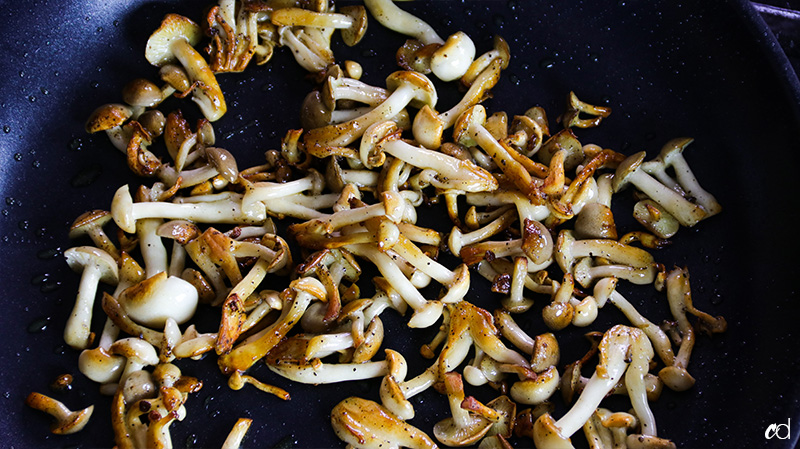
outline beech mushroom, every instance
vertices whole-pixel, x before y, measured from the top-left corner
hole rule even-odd
[[[616,170],[613,182],[614,191],[618,192],[630,183],[665,209],[683,225],[689,227],[693,226],[708,215],[707,211],[700,206],[690,202],[679,193],[663,184],[643,170],[641,166],[645,156],[645,152],[640,152],[630,156],[622,162]]]
[[[202,56],[193,48],[202,38],[202,31],[199,26],[187,18],[176,14],[166,14],[159,28],[148,39],[145,55],[146,59],[152,64],[159,67],[176,60],[181,63],[193,85],[193,99],[208,120],[215,121],[222,117],[227,110],[224,98],[214,74]]]
[[[117,265],[113,258],[105,252],[97,248],[85,246],[69,248],[63,253],[68,264],[74,271],[81,271],[81,279],[75,304],[65,327],[64,338],[67,344],[76,349],[86,349],[91,343],[92,336],[90,330],[93,306],[99,282],[112,284],[118,282],[119,278]]]
[[[94,409],[93,405],[81,410],[76,411],[72,411],[61,402],[43,394],[32,392],[27,397],[25,403],[30,407],[52,415],[55,419],[50,428],[52,433],[60,435],[72,434],[81,431],[89,421]]]
[[[684,149],[695,140],[691,138],[677,138],[669,141],[663,146],[657,158],[642,165],[643,169],[654,176],[660,181],[688,198],[691,198],[707,212],[706,218],[720,213],[723,208],[712,195],[700,186],[683,154]],[[677,182],[670,177],[665,171],[671,167],[674,171]]]
[[[365,0],[365,5],[374,18],[385,27],[402,34],[410,36],[426,44],[436,43],[437,44],[444,44],[445,41],[441,38],[431,26],[419,18],[401,9],[392,0]]]
[[[346,45],[354,46],[363,38],[367,28],[367,19],[365,7],[358,5],[342,7],[339,13],[323,12],[317,12],[299,8],[284,8],[276,9],[270,16],[270,21],[276,26],[296,26],[341,29],[343,39]]]
[[[434,435],[439,441],[448,446],[465,446],[474,443],[486,434],[494,421],[500,420],[496,412],[488,417],[467,410],[461,407],[465,399],[462,379],[460,374],[453,372],[444,374],[444,389],[447,395],[452,416],[436,423],[433,428]]]
[[[83,235],[88,235],[95,245],[107,253],[116,260],[119,256],[119,251],[107,234],[103,231],[103,227],[112,219],[110,212],[102,210],[92,210],[80,215],[73,223],[68,234],[70,239],[76,239]]]
[[[428,78],[421,74],[409,71],[398,71],[389,75],[386,80],[387,88],[392,92],[385,101],[367,113],[357,118],[341,124],[327,126],[310,130],[306,133],[304,140],[308,151],[312,154],[319,153],[326,147],[340,147],[350,144],[360,137],[369,126],[379,121],[390,119],[396,115],[409,104],[420,107],[426,104],[434,108],[438,97],[434,86]]]
[[[352,447],[368,449],[407,447],[413,449],[432,449],[437,447],[433,440],[422,431],[400,419],[378,403],[369,400],[356,397],[348,397],[336,405],[331,412],[331,423],[334,431],[338,437]]]
[[[184,219],[198,222],[246,224],[262,224],[266,219],[266,210],[260,210],[247,214],[242,210],[242,195],[227,195],[214,201],[199,201],[195,199],[191,202],[133,202],[128,185],[124,185],[117,190],[112,201],[111,212],[115,222],[123,230],[131,233],[135,231],[135,221],[144,218]]]
[[[157,365],[160,362],[154,346],[143,340],[138,338],[130,337],[115,341],[110,347],[109,351],[113,354],[120,355],[127,358],[126,365],[122,375],[120,383],[124,384],[126,379],[134,372],[138,371],[147,366]]]
[[[188,321],[194,315],[198,302],[198,293],[194,286],[188,282],[178,277],[170,276],[166,272],[162,271],[127,289],[120,294],[118,300],[132,320],[144,325],[155,328],[163,328],[168,318],[174,319],[177,324],[182,324]]]
[[[633,342],[646,338],[640,329],[617,325],[605,332],[600,344],[600,361],[593,375],[576,402],[564,416],[556,422],[548,412],[539,417],[534,425],[533,435],[536,446],[541,449],[571,447],[570,436],[579,430],[595,411],[606,394],[611,391],[622,378],[629,363],[629,354],[635,347]]]

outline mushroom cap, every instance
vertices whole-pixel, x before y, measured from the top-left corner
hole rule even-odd
[[[421,146],[431,149],[437,149],[441,146],[444,127],[444,123],[437,113],[430,106],[426,105],[419,110],[415,116],[412,127],[414,138]]]
[[[550,366],[547,370],[541,373],[534,379],[527,379],[515,382],[510,388],[509,393],[512,399],[518,403],[530,405],[538,405],[548,400],[558,388],[560,383],[560,377],[558,371],[555,366]]]
[[[79,370],[90,379],[101,384],[117,381],[122,374],[125,364],[125,357],[109,354],[104,348],[96,348],[82,351],[79,357]]]
[[[130,317],[136,322],[151,327],[160,328],[164,326],[168,318],[174,319],[178,325],[184,323],[194,315],[199,299],[197,289],[189,282],[174,276],[169,276],[163,271],[125,290],[120,294],[118,300]]]
[[[533,433],[533,437],[535,445],[538,449],[573,449],[570,438],[562,436],[561,431],[552,417],[549,413],[545,413],[538,418],[534,424]]]
[[[206,154],[208,159],[214,166],[222,177],[231,183],[234,183],[238,177],[239,172],[236,160],[230,152],[224,149],[216,147],[206,147]]]
[[[109,351],[113,354],[120,355],[137,363],[149,366],[159,364],[159,359],[156,350],[151,344],[139,338],[130,337],[121,339],[116,341],[110,346]]]
[[[148,107],[154,106],[162,101],[162,93],[160,88],[153,82],[143,78],[136,78],[125,85],[122,91],[122,97],[125,102],[133,106]]]
[[[689,137],[681,137],[672,139],[665,144],[660,151],[659,157],[666,165],[671,165],[671,159],[681,154],[685,148],[695,140]]]
[[[629,180],[629,176],[639,168],[644,160],[646,152],[642,151],[628,157],[620,163],[616,170],[612,183],[614,192],[618,192],[626,186]]]
[[[433,109],[438,101],[438,96],[435,87],[430,79],[424,75],[420,73],[412,71],[395,71],[386,78],[386,83],[388,91],[393,91],[402,86],[410,86],[413,88],[414,96],[410,103],[414,107],[421,108],[425,105],[429,105]]]
[[[439,49],[435,51],[431,60],[431,70],[438,78],[445,82],[452,81],[461,77],[466,73],[474,59],[476,53],[476,49],[474,43],[468,35],[462,31],[459,31],[448,37],[444,44]]]
[[[126,105],[117,103],[112,103],[103,105],[94,110],[85,123],[85,130],[89,133],[94,133],[107,130],[122,125],[132,116],[133,112],[132,108]]]
[[[90,229],[102,227],[110,221],[112,217],[109,211],[101,210],[92,210],[84,213],[77,217],[71,226],[69,233],[69,238],[74,239],[79,237],[89,231]]]
[[[433,428],[434,437],[447,446],[465,446],[474,443],[484,436],[489,430],[493,424],[490,420],[478,415],[471,415],[471,420],[468,426],[464,427],[457,427],[453,418],[447,418],[436,423]]]
[[[201,27],[188,18],[177,14],[170,13],[164,17],[159,28],[151,34],[146,44],[145,57],[152,65],[161,66],[176,60],[171,49],[172,44],[178,40],[185,40],[192,46],[197,45],[203,37],[203,33]]]
[[[130,193],[129,187],[126,183],[116,191],[112,200],[111,211],[112,216],[116,224],[124,231],[128,233],[134,233],[136,230],[135,220],[132,213],[133,203],[133,199]]]
[[[67,264],[75,271],[80,272],[90,265],[94,266],[100,270],[100,281],[110,284],[118,283],[119,277],[118,267],[115,260],[106,252],[98,248],[89,246],[80,246],[67,249],[64,254]]]
[[[342,29],[341,33],[344,43],[348,46],[353,46],[359,43],[365,34],[367,29],[368,22],[366,8],[362,5],[352,5],[339,8],[339,12],[353,18],[353,24],[348,28]]]
[[[301,124],[305,130],[309,130],[326,126],[331,123],[332,109],[328,107],[323,99],[323,96],[319,90],[313,90],[307,94],[302,104],[300,116]]]

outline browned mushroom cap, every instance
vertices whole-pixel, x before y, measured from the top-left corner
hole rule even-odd
[[[136,78],[125,85],[122,91],[122,98],[128,105],[143,107],[151,107],[156,105],[163,100],[161,89],[155,83],[143,78]]]
[[[207,147],[205,151],[209,161],[210,161],[224,179],[231,183],[236,182],[239,172],[236,161],[232,154],[228,151],[224,149],[216,147]]]
[[[93,405],[78,411],[71,411],[62,403],[54,399],[40,393],[32,392],[26,399],[26,404],[30,407],[47,413],[55,417],[56,420],[51,424],[51,433],[62,435],[75,433],[83,429],[88,422],[92,414],[94,407]]]
[[[372,401],[356,397],[349,397],[335,406],[331,412],[331,423],[335,433],[340,439],[353,447],[366,448],[395,447],[399,446],[411,448],[437,448],[436,443],[424,432],[398,418],[381,405]]]
[[[389,75],[386,79],[387,90],[394,91],[403,86],[408,86],[413,88],[413,98],[410,102],[410,105],[416,108],[422,108],[425,104],[434,109],[437,102],[438,96],[435,87],[429,78],[416,72],[410,71],[398,71]]]
[[[114,103],[101,106],[94,110],[85,124],[85,128],[88,133],[93,133],[108,130],[122,125],[132,116],[133,110],[128,105]]]
[[[159,67],[177,60],[181,63],[191,81],[198,84],[193,92],[193,99],[200,107],[204,115],[211,121],[215,121],[225,114],[227,107],[218,83],[211,69],[203,57],[193,48],[203,37],[202,29],[195,23],[186,17],[176,14],[167,14],[158,29],[152,33],[148,40],[145,53],[146,59],[152,64]]]
[[[352,5],[339,8],[339,12],[352,18],[352,24],[349,28],[342,29],[341,34],[346,45],[351,46],[358,44],[365,34],[367,29],[367,15],[365,7],[361,5]]]
[[[110,212],[103,210],[92,210],[80,215],[73,223],[68,234],[70,239],[75,239],[87,234],[96,245],[108,253],[115,258],[119,257],[119,252],[102,229],[112,218]]]

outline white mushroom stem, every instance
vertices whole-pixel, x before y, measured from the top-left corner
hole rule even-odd
[[[284,377],[297,382],[309,384],[324,384],[362,380],[385,376],[388,372],[388,365],[386,361],[355,363],[322,363],[284,364],[279,361],[267,365],[272,371]]]
[[[399,33],[410,36],[420,41],[424,44],[444,44],[444,41],[429,24],[417,17],[401,9],[391,0],[365,0],[364,4],[377,21],[387,28]]]
[[[616,279],[612,278],[605,278],[596,284],[594,292],[598,305],[602,307],[606,300],[615,305],[628,319],[632,324],[644,332],[655,347],[659,356],[667,366],[674,364],[674,355],[669,338],[660,327],[650,321],[640,313],[636,309],[625,297],[614,289],[616,284]]]
[[[522,351],[527,354],[532,354],[535,346],[535,339],[526,333],[513,318],[510,313],[501,309],[495,310],[495,322],[502,336],[509,340],[513,345]]]
[[[323,219],[329,215],[319,211],[319,210],[330,208],[336,203],[339,198],[339,194],[335,193],[322,194],[312,196],[299,193],[263,203],[268,211],[272,214],[291,217],[304,220],[317,219]]]
[[[245,436],[252,423],[252,419],[246,418],[239,418],[226,438],[221,447],[221,449],[239,449],[241,446]]]
[[[517,214],[515,210],[507,210],[503,214],[484,226],[480,228],[465,234],[457,227],[454,226],[448,238],[448,246],[452,254],[459,254],[463,246],[465,246],[482,241],[502,231],[508,227],[510,223],[516,220]]]
[[[603,399],[615,386],[621,379],[628,365],[629,352],[634,341],[642,334],[638,329],[617,325],[606,332],[600,344],[601,349],[600,362],[594,373],[585,387],[580,396],[567,413],[555,423],[562,437],[568,438],[580,429],[598,407]]]
[[[234,194],[225,199],[206,202],[178,202],[174,203],[160,202],[133,202],[128,185],[122,185],[115,194],[112,203],[112,214],[117,225],[126,232],[134,233],[136,221],[145,218],[181,219],[203,223],[258,224],[263,223],[267,219],[265,211],[259,211],[254,214],[245,214],[242,209],[242,196]]]
[[[498,190],[490,193],[486,192],[482,193],[466,193],[466,199],[467,203],[474,206],[503,206],[507,204],[512,203],[516,206],[521,224],[524,227],[524,220],[528,219],[542,222],[551,214],[547,206],[543,204],[534,204],[526,197],[517,191]]]
[[[65,342],[70,346],[76,349],[85,349],[90,345],[91,333],[90,328],[96,294],[100,282],[114,283],[118,281],[118,272],[116,262],[106,252],[94,247],[78,247],[65,250],[65,257],[72,268],[76,270],[82,269],[80,282],[74,306],[65,326],[64,335]]]
[[[655,418],[649,406],[647,396],[647,389],[645,381],[654,353],[652,346],[647,338],[638,338],[633,341],[630,351],[630,355],[631,361],[625,375],[625,385],[635,413],[640,422],[641,434],[651,436],[655,436],[657,432]]]
[[[488,172],[469,161],[458,159],[440,152],[412,145],[404,141],[395,139],[381,145],[382,150],[415,167],[436,170],[437,176],[430,181],[435,187],[462,190],[466,192],[480,192],[496,190],[498,184],[495,178]]]
[[[328,63],[324,58],[309,48],[295,33],[301,34],[305,32],[301,29],[293,31],[291,27],[279,27],[279,43],[288,47],[291,51],[296,61],[306,70],[310,72],[318,72],[324,70]]]
[[[361,81],[346,77],[335,78],[331,76],[327,79],[326,92],[330,92],[331,98],[334,102],[340,100],[354,100],[365,104],[374,107],[385,101],[390,93],[385,89],[371,85]]]
[[[137,237],[139,238],[139,245],[144,262],[145,272],[145,276],[149,278],[160,272],[168,271],[168,254],[162,239],[157,233],[158,228],[163,224],[163,220],[159,218],[145,218],[137,221],[136,224]]]
[[[427,327],[433,325],[442,314],[443,304],[439,301],[428,301],[414,286],[390,256],[378,250],[376,246],[372,244],[361,243],[348,246],[348,250],[358,256],[363,257],[371,261],[394,288],[415,312],[409,323],[409,327]]]

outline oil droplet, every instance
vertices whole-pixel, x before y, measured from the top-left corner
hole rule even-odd
[[[43,95],[49,95],[49,91],[48,89],[44,87],[40,87],[40,90]]]
[[[548,69],[554,67],[555,63],[554,59],[549,58],[545,58],[540,61],[539,65],[541,68]]]
[[[58,355],[64,355],[66,352],[66,346],[64,345],[59,345],[54,348],[53,352]]]
[[[30,224],[28,220],[22,220],[18,222],[18,226],[20,230],[26,230],[29,228],[29,224]]]
[[[3,132],[7,134],[10,133],[11,129],[10,126],[6,125],[4,126],[3,127]]]
[[[28,96],[28,100],[33,103],[34,102],[35,102],[37,98],[33,95],[29,95],[31,96]]]
[[[31,284],[35,285],[39,285],[44,283],[49,277],[49,273],[45,273],[34,276],[31,280]]]
[[[21,161],[23,157],[24,156],[20,153],[15,153],[13,157],[14,157],[14,160],[19,161]]]
[[[362,57],[366,57],[369,58],[377,56],[375,50],[371,49],[368,49],[361,52]]]
[[[45,331],[49,323],[50,319],[49,317],[42,317],[35,320],[28,325],[27,330],[30,333],[39,333]]]
[[[13,206],[17,203],[15,199],[12,197],[6,197],[5,199],[5,203],[9,206]]]
[[[196,434],[192,434],[188,436],[187,437],[185,443],[185,448],[190,449],[188,448],[193,448],[197,446],[197,442],[198,438]]]
[[[33,168],[39,168],[41,164],[40,163],[38,160],[34,160],[31,164]]]
[[[59,248],[55,248],[51,249],[47,249],[41,250],[37,253],[37,258],[41,259],[42,260],[47,260],[55,258],[61,253],[61,249]]]
[[[273,449],[290,449],[296,447],[297,443],[292,435],[288,435],[280,440],[274,447]]]
[[[70,142],[69,147],[71,150],[75,151],[79,151],[83,149],[84,141],[80,138],[75,138]]]
[[[114,20],[113,22],[113,26],[116,27],[118,27],[120,25],[120,21],[118,20]]]
[[[50,293],[60,288],[62,283],[54,280],[48,279],[40,286],[40,292],[45,293]]]

